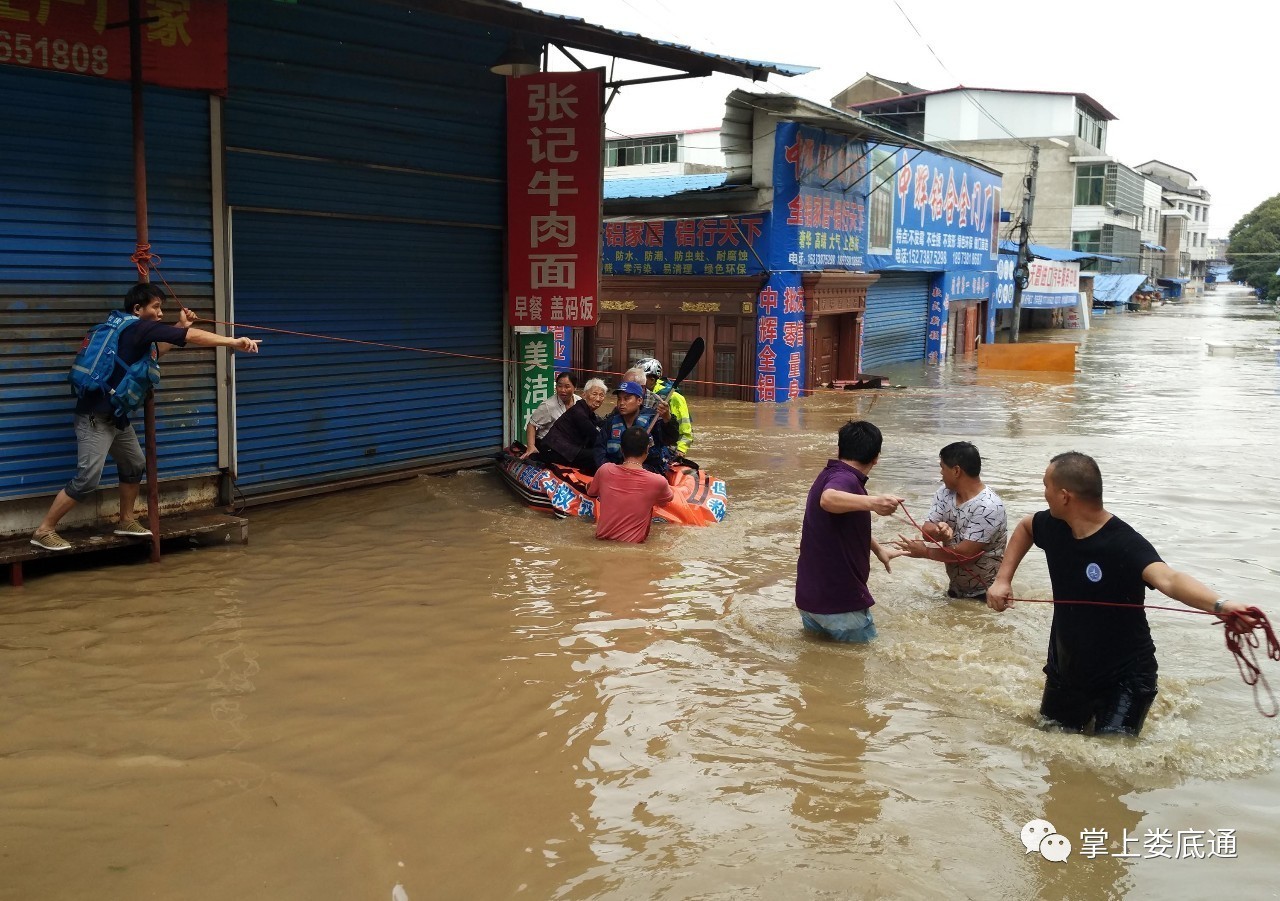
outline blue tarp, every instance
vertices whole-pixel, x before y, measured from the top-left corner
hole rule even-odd
[[[1122,258],[1091,252],[1082,252],[1053,248],[1032,243],[1028,243],[1028,248],[1032,257],[1054,261],[1080,261],[1090,259],[1102,260],[1114,262],[1123,262]],[[1001,241],[1000,248],[1002,253],[1018,254],[1018,245],[1013,241]]]
[[[1094,292],[1093,297],[1095,302],[1116,303],[1126,303],[1142,285],[1146,279],[1145,274],[1099,274],[1094,277]]]
[[[1163,246],[1156,243],[1150,242],[1142,242],[1142,246],[1148,249],[1154,250],[1162,252],[1166,252],[1166,248]]]
[[[649,197],[667,197],[687,191],[703,190],[722,186],[727,178],[727,172],[672,176],[625,178],[608,179],[604,181],[604,199],[613,199]]]

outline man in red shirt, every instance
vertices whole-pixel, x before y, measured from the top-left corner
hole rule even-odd
[[[600,467],[588,489],[588,496],[598,498],[596,539],[643,543],[649,535],[653,506],[669,503],[673,498],[673,491],[665,478],[643,468],[649,451],[650,435],[646,429],[634,426],[625,430],[621,436],[622,464],[605,463]]]

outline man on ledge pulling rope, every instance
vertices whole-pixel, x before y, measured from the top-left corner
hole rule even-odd
[[[75,411],[75,429],[77,441],[77,473],[56,496],[47,514],[31,537],[31,544],[49,551],[67,551],[73,546],[55,531],[60,520],[97,488],[108,454],[115,461],[119,477],[120,519],[113,533],[129,537],[148,538],[152,533],[136,519],[134,508],[145,469],[145,459],[134,428],[127,418],[131,407],[117,396],[124,396],[123,380],[141,381],[139,399],[145,395],[145,376],[136,375],[139,362],[160,357],[172,346],[227,347],[235,351],[256,353],[259,349],[258,341],[245,337],[233,338],[191,327],[196,314],[183,308],[176,326],[164,325],[162,304],[166,295],[158,286],[141,282],[130,289],[121,308],[128,321],[120,327],[107,356],[114,356],[113,370],[104,383],[107,390],[88,390],[78,396]],[[152,384],[158,384],[158,366],[154,369]]]
[[[1083,453],[1067,452],[1053,457],[1043,476],[1045,498],[1049,509],[1024,518],[1012,533],[1000,570],[987,594],[988,607],[1001,612],[1013,605],[1011,579],[1033,544],[1044,549],[1055,602],[1045,672],[1046,678],[1040,710],[1047,725],[1081,733],[1093,722],[1093,734],[1138,736],[1157,693],[1157,665],[1154,646],[1143,607],[1146,585],[1195,609],[1223,615],[1245,614],[1249,605],[1225,599],[1195,579],[1168,566],[1146,539],[1103,507],[1102,478],[1096,461]],[[1252,628],[1254,619],[1244,615],[1244,623]],[[1131,611],[1109,604],[1132,605]]]

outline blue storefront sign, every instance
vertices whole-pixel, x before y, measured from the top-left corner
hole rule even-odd
[[[1078,302],[1079,280],[1079,263],[1035,259],[1030,261],[1028,271],[1028,283],[1022,292],[1021,305],[1022,309],[1047,309],[1075,306]],[[999,309],[1011,309],[1013,304],[1014,284],[1014,270],[1016,266],[1016,256],[1012,254],[1001,254],[996,273],[995,307]]]
[[[771,265],[774,270],[957,271],[994,271],[998,253],[998,228],[1001,176],[942,155],[884,144],[869,143],[786,121],[777,126],[773,170],[775,194]]]
[[[800,272],[779,272],[772,275],[757,297],[756,389],[755,398],[757,402],[785,402],[801,395],[805,360],[805,299]]]
[[[867,173],[870,167],[865,143],[791,122],[780,122],[776,128],[773,170],[774,214],[771,267],[775,270],[865,269]]]
[[[998,255],[998,225],[1002,177],[958,160],[931,153],[884,145],[872,145],[871,152],[874,169],[868,204],[870,209],[867,257],[869,271],[994,271]]]
[[[955,301],[972,300],[985,300],[991,297],[995,282],[994,273],[982,271],[954,271],[937,274],[933,279],[930,290],[926,343],[926,360],[931,364],[941,363],[946,357],[948,321],[951,303]],[[990,341],[992,316],[989,312],[983,331],[989,335],[985,340]]]
[[[540,330],[544,333],[550,333],[553,337],[553,360],[554,372],[559,373],[569,371],[571,365],[570,352],[572,333],[571,327],[561,326],[543,326]]]
[[[648,221],[605,222],[601,271],[606,275],[749,275],[763,272],[768,255],[769,214],[762,212],[736,216]]]

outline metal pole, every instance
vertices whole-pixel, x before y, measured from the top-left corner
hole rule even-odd
[[[1022,294],[1028,280],[1031,255],[1029,251],[1029,233],[1032,220],[1038,167],[1039,145],[1032,145],[1029,170],[1024,182],[1025,189],[1020,229],[1018,254],[1014,277],[1014,291],[1012,305],[1011,341],[1016,344],[1019,339]]]
[[[145,249],[149,243],[142,65],[141,0],[129,0],[129,32],[135,207],[136,241],[139,250]],[[145,404],[145,454],[147,477],[148,528],[151,532],[151,562],[160,562],[160,531],[155,402],[153,392],[148,392]],[[144,266],[140,270],[140,281],[149,282],[149,272]]]

